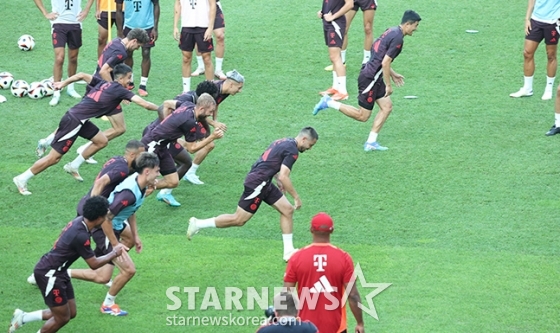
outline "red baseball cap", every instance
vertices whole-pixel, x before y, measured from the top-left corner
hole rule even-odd
[[[334,229],[334,224],[332,218],[327,214],[323,212],[320,212],[313,217],[311,221],[311,230],[313,231],[326,232],[331,233]]]

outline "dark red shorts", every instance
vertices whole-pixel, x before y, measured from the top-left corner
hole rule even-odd
[[[526,35],[525,39],[533,41],[540,43],[544,39],[546,45],[557,45],[560,32],[560,29],[556,23],[550,24],[530,19],[532,29],[530,30],[529,35]]]
[[[272,183],[262,184],[262,186],[259,186],[254,189],[245,185],[244,187],[244,191],[237,205],[247,212],[253,214],[257,211],[263,201],[269,205],[272,205],[278,201],[284,194]]]
[[[100,19],[97,20],[98,25],[99,25],[106,30],[108,30],[108,12],[106,11],[102,11],[100,14]],[[115,23],[116,25],[115,17],[116,13],[115,12],[111,12],[111,28]]]
[[[377,8],[377,1],[375,0],[354,0],[354,6],[352,10],[357,11],[360,9],[363,11],[370,10],[376,10]]]
[[[343,41],[346,25],[346,21],[344,16],[334,21],[330,22],[323,21],[324,25],[324,34],[325,42],[328,47],[335,47],[342,48]]]
[[[221,8],[221,7],[219,0],[216,4],[216,15],[213,29],[216,30],[216,29],[225,28],[225,22],[223,12]]]
[[[71,115],[67,112],[60,121],[51,146],[54,150],[63,155],[67,153],[78,137],[81,137],[90,140],[99,132],[99,128],[88,120],[83,123]]]
[[[159,165],[160,167],[160,174],[163,176],[177,172],[176,166],[173,157],[170,152],[167,146],[162,146],[157,144],[152,148],[145,144],[145,148],[147,152],[151,152],[155,153],[158,157],[160,161]]]
[[[185,149],[181,144],[176,141],[174,141],[168,144],[168,148],[169,152],[173,158],[174,158],[182,152],[186,150]],[[161,169],[161,166],[160,167]]]
[[[143,45],[142,48],[151,48],[155,46],[155,42],[154,40],[150,40],[150,42]],[[132,29],[128,27],[124,27],[123,31],[123,35],[125,36],[129,35],[128,34]],[[145,30],[148,34],[148,36],[151,36],[151,31],[152,33],[153,28],[145,29]]]
[[[191,52],[195,49],[195,43],[200,53],[207,53],[213,51],[213,40],[211,37],[209,41],[204,41],[204,34],[207,28],[187,28],[183,27],[181,31],[179,47],[182,51]]]
[[[39,289],[46,305],[50,308],[60,306],[67,304],[68,300],[75,299],[73,287],[71,283],[71,280],[66,271],[58,272],[55,270],[46,271],[42,270],[34,270],[34,276]]]
[[[63,49],[67,44],[69,49],[79,49],[82,45],[82,29],[79,24],[54,24],[52,27],[52,37],[53,47],[56,48],[62,47]]]
[[[376,100],[384,97],[386,92],[385,87],[381,72],[377,78],[368,77],[370,76],[363,74],[365,72],[361,70],[358,80],[358,101],[360,106],[368,110],[373,110],[374,105]]]

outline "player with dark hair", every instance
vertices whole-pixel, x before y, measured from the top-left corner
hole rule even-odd
[[[351,256],[346,252],[330,244],[330,235],[334,229],[333,219],[327,213],[318,213],[312,218],[310,228],[313,238],[312,244],[308,245],[294,254],[288,263],[284,277],[284,286],[291,289],[297,287],[299,299],[303,302],[300,306],[299,317],[303,320],[308,320],[315,324],[321,333],[332,333],[347,332],[346,311],[345,305],[342,301],[346,292],[350,308],[356,320],[357,324],[353,332],[364,333],[364,325],[361,308],[359,306],[360,296],[353,280],[354,266]]]
[[[257,329],[256,333],[315,333],[319,332],[316,326],[312,323],[308,321],[302,321],[298,316],[298,311],[295,299],[293,293],[286,291],[284,291],[274,297],[274,317],[270,319],[268,324],[264,325]]]
[[[89,199],[85,202],[83,216],[79,216],[67,224],[49,252],[43,256],[35,266],[34,275],[38,286],[45,303],[50,309],[25,312],[19,309],[15,309],[8,332],[12,333],[26,323],[34,321],[47,320],[40,332],[56,332],[76,316],[77,311],[73,287],[70,279],[67,274],[67,270],[78,258],[82,257],[91,269],[97,269],[125,253],[126,247],[118,245],[105,255],[101,257],[96,257],[90,245],[90,234],[91,230],[101,225],[105,220],[108,210],[109,204],[106,198],[98,196]]]
[[[391,67],[392,62],[400,53],[402,49],[404,36],[411,36],[416,30],[421,19],[417,13],[411,10],[406,10],[399,26],[387,29],[380,37],[376,39],[372,47],[372,58],[362,67],[358,80],[358,88],[359,94],[358,99],[359,109],[353,106],[340,103],[325,95],[314,108],[313,112],[315,116],[319,111],[329,108],[338,110],[349,117],[362,122],[366,121],[370,118],[375,102],[380,108],[374,120],[372,129],[364,146],[365,151],[377,150],[381,151],[389,149],[380,145],[377,141],[378,134],[392,110],[393,105],[390,96],[393,91],[391,80],[398,86],[402,86],[404,82],[404,77],[394,71]]]
[[[252,218],[263,201],[277,210],[280,214],[280,224],[284,246],[284,260],[288,261],[295,250],[293,246],[293,211],[301,207],[302,203],[298,194],[290,179],[291,168],[298,158],[299,154],[311,149],[316,143],[318,139],[318,133],[311,127],[304,127],[295,138],[285,138],[274,141],[253,165],[244,182],[244,191],[239,200],[237,208],[234,214],[223,214],[213,218],[205,219],[190,218],[187,234],[189,240],[203,228],[225,228],[243,225]],[[287,191],[294,200],[294,206],[290,203],[284,194]],[[276,185],[271,181],[276,178]]]
[[[113,0],[96,0],[96,12],[95,16],[97,20],[98,26],[98,58],[101,56],[102,52],[106,46],[109,33],[109,29],[115,24],[122,27],[123,18],[121,14],[117,18],[116,11],[116,2]],[[111,22],[109,22],[109,13],[108,8],[111,13]],[[120,30],[119,36],[122,32]]]
[[[28,180],[51,166],[58,163],[63,155],[67,153],[78,137],[82,137],[93,142],[90,146],[72,162],[65,165],[64,170],[69,173],[78,181],[83,181],[78,171],[79,166],[89,157],[106,146],[108,141],[104,134],[89,119],[99,117],[117,112],[122,112],[122,109],[117,109],[122,100],[131,101],[149,110],[158,111],[158,106],[145,100],[129,91],[125,88],[130,77],[131,68],[123,64],[118,64],[114,71],[115,80],[110,82],[105,81],[84,73],[79,73],[60,83],[55,83],[55,89],[61,89],[69,83],[84,79],[92,87],[91,91],[77,104],[65,113],[60,122],[58,128],[51,144],[52,148],[48,155],[35,162],[32,167],[20,175],[14,177],[13,181],[22,195],[28,195],[32,194],[27,189]]]

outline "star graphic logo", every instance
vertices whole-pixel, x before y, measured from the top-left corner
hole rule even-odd
[[[354,272],[350,281],[346,289],[342,299],[342,304],[345,304],[348,297],[348,294],[352,288],[356,283],[358,279],[362,288],[376,288],[364,296],[367,302],[367,306],[362,303],[358,302],[358,307],[369,315],[377,320],[379,320],[377,312],[375,306],[372,299],[393,284],[391,283],[368,283],[366,280],[360,265],[361,264],[357,263]]]

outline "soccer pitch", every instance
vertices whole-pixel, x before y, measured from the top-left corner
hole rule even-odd
[[[108,289],[101,285],[73,280],[79,314],[62,332],[255,332],[253,323],[223,327],[168,320],[174,317],[262,317],[262,309],[248,310],[246,295],[242,299],[243,310],[200,309],[206,287],[214,287],[223,301],[226,287],[258,290],[282,286],[284,267],[278,212],[264,205],[243,228],[204,229],[189,242],[184,237],[190,216],[204,218],[234,211],[248,170],[272,140],[295,136],[303,126],[314,126],[320,137],[313,149],[300,155],[291,178],[304,204],[294,215],[294,245],[301,248],[310,242],[309,221],[317,212],[326,211],[336,222],[332,242],[348,252],[361,267],[367,282],[392,284],[373,299],[379,320],[364,314],[366,332],[556,332],[560,330],[559,198],[555,190],[560,174],[558,167],[558,138],[543,135],[553,123],[554,101],[540,100],[545,84],[546,55],[542,44],[536,54],[535,96],[516,100],[507,96],[522,86],[523,30],[526,2],[440,1],[382,1],[375,16],[374,37],[398,23],[405,9],[414,9],[423,17],[417,32],[405,39],[403,51],[392,66],[406,78],[404,87],[394,89],[393,112],[380,134],[379,142],[391,149],[385,152],[364,152],[362,147],[373,122],[359,123],[330,108],[313,117],[311,110],[333,78],[324,68],[329,63],[320,21],[316,16],[321,0],[279,1],[222,0],[227,29],[224,70],[238,69],[246,78],[244,91],[221,104],[219,118],[229,129],[197,172],[206,185],[197,186],[183,181],[173,193],[182,206],[172,209],[150,196],[138,213],[139,232],[145,248],[141,254],[131,253],[137,268],[136,276],[117,297],[117,303],[131,314],[126,317],[111,317],[98,311]],[[61,162],[29,182],[30,197],[20,196],[11,179],[35,162],[35,143],[56,128],[61,116],[78,101],[63,93],[59,106],[49,107],[48,100],[15,99],[6,89],[0,91],[9,100],[1,106],[0,136],[2,141],[0,243],[0,327],[6,327],[16,306],[27,311],[45,308],[40,292],[25,281],[40,257],[49,250],[63,227],[74,217],[77,202],[89,189],[102,165],[83,165],[80,170],[85,181],[79,184],[61,168],[74,157],[81,139]],[[0,69],[30,83],[51,77],[53,57],[49,23],[31,1],[1,1],[2,59]],[[157,104],[181,92],[181,53],[172,37],[173,1],[161,1],[161,17],[146,99]],[[156,116],[135,105],[123,105],[128,131],[95,156],[100,163],[123,152],[127,140],[140,138],[142,130]],[[356,105],[357,82],[363,47],[361,11],[351,26],[347,63],[348,104]],[[78,71],[92,73],[96,66],[97,26],[92,9],[85,22]],[[186,293],[176,293],[183,305],[177,310],[167,309],[174,303],[165,292],[172,287],[201,289],[191,311]],[[37,46],[32,52],[20,52],[16,44],[19,35],[32,34]],[[141,55],[136,51],[134,71],[137,88],[139,83]],[[37,332],[40,322],[28,323],[17,332]],[[358,286],[364,303],[371,289]],[[356,323],[348,309],[349,333]],[[102,130],[110,123],[94,120]],[[190,87],[195,87],[203,78],[194,78]],[[85,86],[77,85],[77,91],[83,94]],[[74,266],[86,267],[82,259]],[[403,99],[414,94],[418,99]]]

